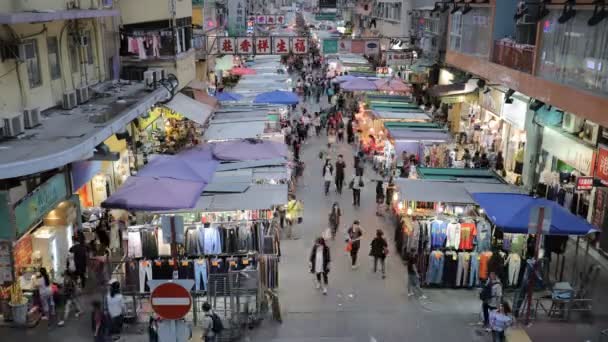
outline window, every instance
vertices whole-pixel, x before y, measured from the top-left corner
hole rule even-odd
[[[94,54],[94,50],[93,44],[94,44],[91,38],[91,31],[86,31],[84,34],[84,38],[86,45],[85,49],[86,49],[87,58],[87,62],[89,65],[93,65],[95,61]]]
[[[450,47],[451,49],[459,51],[461,47],[462,31],[462,15],[458,12],[453,14],[451,18],[450,41]]]
[[[489,57],[492,34],[490,26],[489,27],[491,13],[489,8],[473,8],[468,14],[463,15],[459,12],[452,15],[450,35],[450,49],[466,54],[483,58]]]
[[[36,39],[25,40],[23,44],[25,51],[25,62],[27,67],[28,79],[30,88],[34,88],[40,86],[42,83],[39,61],[37,43]]]
[[[58,41],[57,37],[49,37],[47,40],[48,57],[49,63],[49,67],[51,79],[54,80],[61,78],[61,69],[58,48]]]
[[[74,36],[69,35],[71,36],[68,36],[69,42],[69,51],[71,70],[72,73],[75,73],[79,71],[80,58],[79,47],[74,37]]]

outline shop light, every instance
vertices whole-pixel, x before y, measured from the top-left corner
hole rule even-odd
[[[478,212],[480,212],[478,213],[482,215],[486,212],[485,211],[483,208],[479,208]]]
[[[603,20],[608,16],[608,11],[606,11],[605,6],[605,0],[596,0],[595,3],[594,11],[591,17],[588,21],[588,25],[590,26],[594,26],[601,22]]]
[[[454,209],[455,214],[459,215],[464,213],[464,208],[459,206],[456,206]]]
[[[399,202],[397,206],[400,211],[403,210],[403,206],[404,206],[402,202]],[[411,213],[409,213],[411,209],[412,208],[408,208],[408,215]]]
[[[399,197],[399,194],[398,193],[394,193],[393,196],[392,200],[394,201],[398,201]]]
[[[412,208],[408,208],[407,211],[407,215],[412,215],[413,211]],[[398,203],[402,206],[403,206],[402,203]]]
[[[576,9],[575,11],[574,7],[576,4],[576,0],[568,0],[564,3],[564,7],[561,15],[558,19],[559,24],[563,24],[574,18],[576,14]]]

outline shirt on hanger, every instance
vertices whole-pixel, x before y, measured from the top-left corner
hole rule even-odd
[[[460,244],[461,226],[458,222],[452,222],[447,225],[447,233],[446,231],[447,237],[446,248],[451,248],[458,249]]]
[[[459,249],[466,250],[473,250],[473,241],[477,233],[476,227],[474,223],[462,223],[460,229],[460,244]]]

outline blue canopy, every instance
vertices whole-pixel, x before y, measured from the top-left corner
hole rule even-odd
[[[299,99],[296,93],[292,92],[276,90],[274,91],[262,93],[256,96],[253,102],[254,103],[279,104],[288,105],[299,104]]]
[[[242,100],[243,96],[239,94],[230,92],[219,92],[214,95],[214,97],[218,100],[222,102],[231,101],[237,101]]]
[[[551,207],[552,214],[551,225],[549,235],[585,235],[591,233],[596,232],[596,229],[584,219],[571,213],[556,202],[541,198],[535,198],[527,195],[506,193],[472,193],[471,195],[476,202],[485,210],[486,214],[494,224],[506,233],[514,233],[527,234],[530,214],[531,210],[536,207]]]

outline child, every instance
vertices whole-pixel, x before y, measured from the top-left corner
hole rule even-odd
[[[72,272],[66,271],[64,274],[64,286],[63,290],[66,301],[64,312],[64,318],[58,322],[58,326],[64,326],[65,322],[69,316],[70,310],[73,304],[76,310],[75,317],[78,318],[81,313],[81,307],[78,298],[77,293],[77,289],[75,276]]]
[[[511,310],[507,302],[501,304],[497,310],[491,311],[489,317],[490,325],[492,332],[493,342],[502,342],[506,341],[505,336],[505,331],[512,323],[512,319],[510,315]]]

